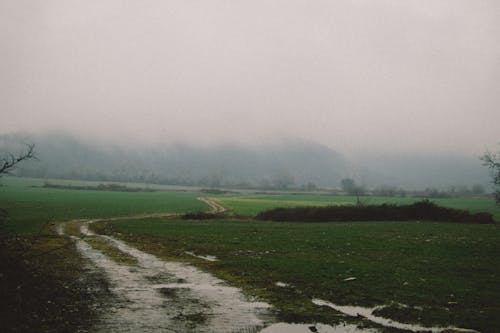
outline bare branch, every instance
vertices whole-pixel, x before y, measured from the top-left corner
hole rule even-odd
[[[0,158],[0,177],[5,174],[8,174],[14,170],[20,162],[30,159],[37,159],[35,153],[35,149],[34,151],[35,145],[33,144],[26,144],[26,149],[20,153],[16,156],[11,153],[8,154],[4,157]]]

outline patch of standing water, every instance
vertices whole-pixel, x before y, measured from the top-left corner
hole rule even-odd
[[[83,235],[88,236],[93,236],[96,234],[90,230],[89,231],[88,225],[91,223],[93,223],[99,220],[91,220],[84,223],[80,226],[80,230]]]
[[[56,233],[61,236],[64,235],[64,225],[63,223],[59,223],[56,228]]]
[[[112,285],[112,291],[122,300],[106,315],[96,327],[98,332],[247,332],[257,332],[275,319],[270,312],[270,307],[267,303],[247,301],[238,289],[227,285],[221,280],[186,264],[167,262],[129,246],[121,241],[109,236],[98,236],[113,244],[121,251],[138,259],[138,266],[132,268],[115,263],[100,252],[92,248],[82,239],[74,237],[78,250],[106,273]],[[88,222],[81,226],[80,230],[85,237],[93,234],[88,228]],[[155,282],[155,277],[161,277],[161,281]]]
[[[465,332],[478,333],[475,330],[451,327],[428,327],[410,324],[402,323],[389,319],[373,315],[374,311],[381,307],[369,308],[354,306],[342,306],[326,301],[318,299],[313,299],[313,303],[319,306],[326,306],[352,317],[356,317],[360,316],[365,318],[374,323],[376,323],[386,327],[390,327],[415,332],[430,332],[437,333],[450,330]]]
[[[333,326],[322,324],[298,324],[278,323],[270,326],[260,331],[259,333],[308,333],[312,332],[325,333],[376,333],[379,331],[372,329],[365,329],[359,328],[355,325],[348,325],[350,324]]]
[[[203,255],[198,255],[194,253],[189,251],[185,251],[185,253],[191,256],[208,261],[213,262],[218,261],[217,257],[209,255],[201,256]]]

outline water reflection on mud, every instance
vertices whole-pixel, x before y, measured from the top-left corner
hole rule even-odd
[[[193,252],[187,251],[185,251],[185,253],[193,257],[201,259],[206,261],[213,262],[218,261],[217,257],[210,255],[198,255]]]
[[[92,248],[84,239],[72,236],[80,253],[105,272],[112,286],[111,290],[117,297],[118,301],[106,313],[96,325],[96,332],[253,332],[257,332],[271,322],[275,321],[267,303],[248,301],[238,289],[227,285],[225,282],[186,264],[166,262],[156,257],[129,246],[123,242],[108,236],[99,236],[113,245],[121,251],[137,259],[139,265],[132,267],[118,264],[99,251]],[[88,229],[88,223],[83,223],[80,230],[83,236],[95,235]],[[63,227],[57,231],[63,232]]]
[[[309,333],[313,332],[324,333],[376,333],[379,331],[372,329],[365,329],[359,328],[355,325],[342,325],[332,326],[321,324],[296,324],[282,323],[278,323],[270,326],[260,331],[260,333]]]
[[[477,333],[475,330],[452,327],[429,327],[412,324],[402,323],[386,318],[376,316],[372,313],[381,307],[368,308],[357,306],[343,306],[335,304],[334,303],[318,299],[313,299],[313,303],[319,306],[325,306],[352,317],[362,317],[374,323],[387,327],[414,332],[430,332],[437,333],[447,331]]]

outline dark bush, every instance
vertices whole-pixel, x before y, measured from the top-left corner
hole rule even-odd
[[[203,212],[202,211],[198,212],[192,212],[186,213],[181,216],[182,219],[189,220],[201,220],[214,219],[220,217],[220,215],[218,214],[211,213],[207,212]]]
[[[228,190],[216,189],[202,189],[199,191],[203,193],[214,194],[227,194],[236,193],[236,192]]]
[[[126,192],[155,192],[155,189],[147,188],[128,187],[124,185],[116,184],[100,184],[96,186],[89,186],[67,185],[62,185],[56,184],[46,183],[42,186],[45,188],[59,189],[74,190],[84,190],[103,191]]]
[[[283,221],[322,222],[351,221],[407,221],[416,220],[439,221],[482,224],[494,223],[493,216],[489,213],[471,213],[465,210],[456,209],[439,206],[427,200],[426,200],[407,205],[396,205],[392,204],[370,205],[342,206],[314,207],[276,208],[259,213],[255,218],[260,220]]]

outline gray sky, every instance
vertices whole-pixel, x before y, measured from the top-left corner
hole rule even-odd
[[[259,142],[293,136],[319,142],[342,151],[461,151],[479,155],[487,148],[496,149],[500,140],[500,1],[376,0],[327,1],[295,0],[78,0],[0,0],[0,132],[60,130],[103,139],[150,142],[184,140],[206,144],[220,141]]]

